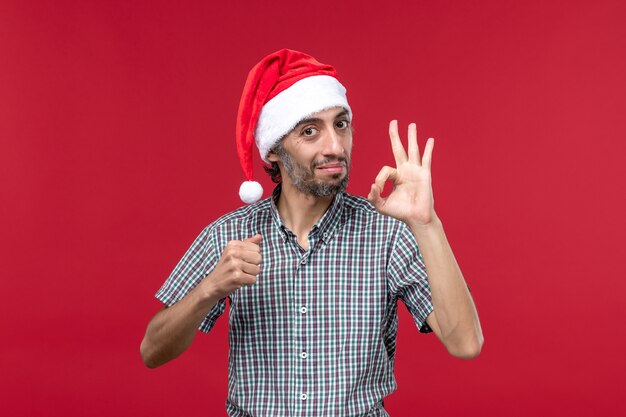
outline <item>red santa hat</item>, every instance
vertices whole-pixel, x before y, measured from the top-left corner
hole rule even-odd
[[[269,163],[266,157],[270,150],[281,138],[294,129],[299,122],[315,113],[334,107],[344,107],[352,118],[351,110],[347,101],[345,88],[337,79],[334,67],[319,62],[314,58],[304,53],[287,49],[282,49],[265,57],[249,72],[239,105],[236,130],[236,142],[241,165],[247,180],[241,185],[239,193],[241,200],[249,204],[256,202],[262,197],[263,190],[260,184],[253,180],[253,143],[255,143],[263,160]]]

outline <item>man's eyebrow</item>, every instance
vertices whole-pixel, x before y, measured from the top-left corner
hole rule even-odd
[[[294,129],[304,124],[321,122],[323,120],[319,118],[305,118],[300,121],[294,128]],[[348,115],[348,112],[345,108],[338,113],[334,116],[334,119]]]
[[[335,118],[337,118],[345,116],[349,114],[348,110],[344,109],[336,115]]]
[[[321,122],[321,119],[319,118],[304,118],[306,119],[302,119],[294,128],[294,129],[299,127],[304,124],[310,123],[314,123]]]

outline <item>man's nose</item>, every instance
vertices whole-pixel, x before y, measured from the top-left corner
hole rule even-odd
[[[341,155],[344,153],[344,149],[341,136],[333,129],[328,129],[324,135],[324,139],[323,146],[324,144],[323,153],[326,155]]]

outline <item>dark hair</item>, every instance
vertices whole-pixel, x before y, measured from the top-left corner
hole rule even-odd
[[[263,168],[268,175],[270,176],[271,180],[275,183],[279,183],[283,180],[282,179],[279,167],[277,163],[272,161],[270,166],[264,164]]]

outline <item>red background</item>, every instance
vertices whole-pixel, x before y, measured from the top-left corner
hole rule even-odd
[[[283,47],[303,50],[337,67],[355,113],[355,143],[351,193],[365,195],[379,168],[393,162],[386,132],[389,119],[417,123],[421,139],[436,137],[433,171],[436,207],[477,303],[486,340],[481,357],[468,362],[449,357],[434,336],[419,335],[402,307],[396,370],[399,389],[385,401],[391,415],[464,416],[624,415],[626,336],[624,332],[625,253],[626,7],[624,1],[438,1],[365,3],[353,1],[210,2],[38,1],[3,0],[0,6],[0,191],[2,301],[0,305],[0,414],[8,416],[223,416],[227,384],[227,321],[224,316],[210,336],[200,335],[182,358],[154,371],[143,367],[138,350],[147,322],[160,307],[153,295],[200,230],[216,217],[239,206],[237,190],[242,177],[235,154],[234,127],[239,97],[248,69],[264,55]],[[271,188],[256,159],[258,179]]]

